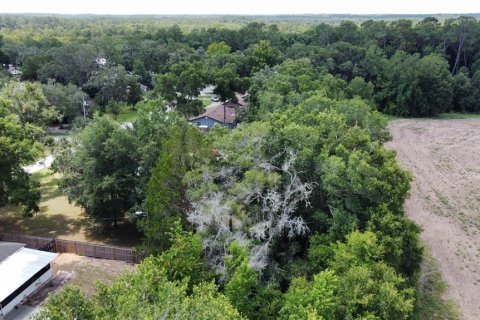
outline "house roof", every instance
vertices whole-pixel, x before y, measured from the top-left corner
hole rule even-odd
[[[0,241],[0,263],[20,249],[24,247],[25,245],[21,243],[9,242],[4,242]]]
[[[245,106],[246,104],[245,99],[247,95],[245,94],[241,94],[237,92],[238,93],[235,93],[237,99],[237,103],[241,106]]]
[[[25,248],[22,248],[10,255],[4,260],[0,262],[0,302],[4,301],[6,298],[52,261],[58,254],[54,253]]]
[[[235,108],[244,107],[246,104],[245,99],[246,95],[241,94],[237,92],[235,95],[237,99],[237,102],[233,102],[232,100],[227,100],[225,103],[226,106]]]
[[[217,105],[207,108],[205,112],[195,117],[190,119],[190,120],[194,120],[206,117],[208,117],[222,123],[226,122],[224,123],[230,124],[235,123],[236,117],[236,112],[234,107],[225,106],[221,104],[222,105]]]

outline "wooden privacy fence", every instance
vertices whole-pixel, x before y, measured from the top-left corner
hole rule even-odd
[[[28,248],[57,252],[58,253],[73,253],[82,256],[86,256],[95,258],[115,260],[131,262],[139,262],[139,258],[135,249],[124,248],[112,246],[100,245],[92,243],[50,238],[29,236],[9,234],[0,234],[0,240],[4,241],[13,242],[25,243]]]

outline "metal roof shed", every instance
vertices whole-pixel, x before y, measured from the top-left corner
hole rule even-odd
[[[32,293],[39,287],[52,278],[52,273],[50,267],[50,262],[59,254],[24,248],[19,248],[16,252],[12,253],[2,261],[0,261],[0,319],[10,311],[18,304]]]

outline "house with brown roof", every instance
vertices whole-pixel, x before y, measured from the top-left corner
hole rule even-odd
[[[237,103],[229,100],[222,104],[217,105],[207,108],[205,112],[197,116],[190,119],[190,122],[195,125],[204,130],[209,130],[216,124],[225,126],[231,128],[235,128],[237,124],[237,112],[240,108],[244,107],[246,103],[245,98],[246,96],[236,92]]]
[[[190,119],[190,122],[195,125],[202,129],[207,130],[211,129],[215,124],[226,126],[230,128],[236,128],[236,112],[235,107],[220,104],[207,108],[205,112],[197,116]]]

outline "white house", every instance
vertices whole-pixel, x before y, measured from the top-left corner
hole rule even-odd
[[[8,242],[0,242],[0,319],[3,319],[16,306],[53,277],[50,267],[50,262],[59,254],[25,248],[23,244]]]

